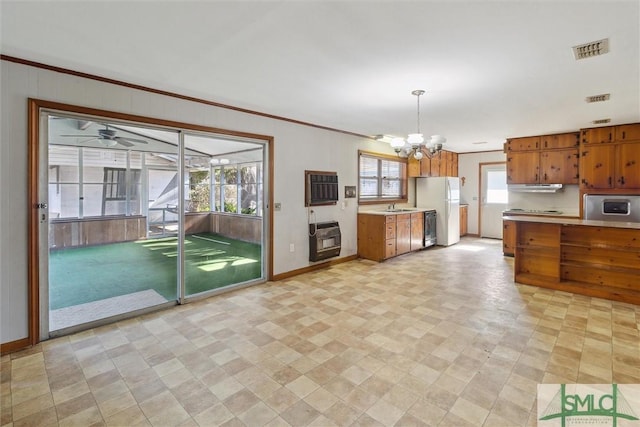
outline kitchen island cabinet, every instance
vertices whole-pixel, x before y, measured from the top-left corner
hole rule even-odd
[[[524,216],[508,216],[503,219],[515,222],[516,245],[515,249],[514,280],[520,283],[635,304],[640,304],[640,266],[637,262],[640,257],[640,224],[636,223]]]
[[[469,233],[468,232],[468,205],[464,204],[461,204],[459,208],[460,212],[460,237],[464,236]]]

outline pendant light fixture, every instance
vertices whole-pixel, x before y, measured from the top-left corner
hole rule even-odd
[[[410,93],[417,97],[417,132],[409,134],[408,135],[406,140],[398,137],[393,139],[390,144],[393,149],[399,155],[402,150],[406,151],[408,155],[412,154],[416,160],[420,160],[424,157],[422,147],[427,148],[425,153],[429,159],[430,158],[439,155],[446,140],[447,139],[440,135],[432,135],[429,141],[425,144],[423,135],[420,131],[420,96],[424,94],[425,90],[415,90]]]

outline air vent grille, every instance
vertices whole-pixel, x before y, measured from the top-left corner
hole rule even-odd
[[[592,121],[592,123],[597,125],[598,124],[606,124],[611,122],[611,119],[609,118],[605,118],[607,119],[600,119]]]
[[[601,55],[609,52],[609,38],[600,40],[581,45],[575,46],[573,48],[573,52],[576,60],[588,58]]]
[[[602,95],[598,95],[590,96],[586,97],[586,102],[589,103],[599,102],[608,101],[610,98],[610,94],[600,94]]]

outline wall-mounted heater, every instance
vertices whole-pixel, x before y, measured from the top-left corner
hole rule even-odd
[[[341,233],[339,223],[335,221],[328,221],[330,222],[313,223],[309,224],[309,260],[313,262],[323,260],[329,258],[339,256],[341,249]]]

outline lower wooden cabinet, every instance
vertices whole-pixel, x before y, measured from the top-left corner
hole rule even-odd
[[[460,235],[461,237],[467,234],[468,234],[468,205],[461,205],[460,208]]]
[[[503,220],[503,238],[502,236],[503,244],[503,255],[508,256],[514,256],[515,252],[516,240],[515,221],[510,220]]]
[[[380,261],[412,251],[421,249],[424,230],[424,213],[419,211],[414,213],[390,214],[375,214],[362,213],[358,214],[358,255],[363,258]]]

